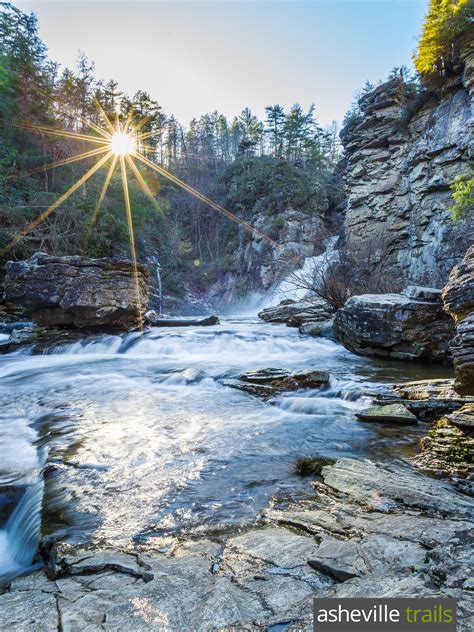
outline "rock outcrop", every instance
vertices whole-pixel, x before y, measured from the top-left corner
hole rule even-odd
[[[465,251],[467,239],[474,229],[474,212],[462,222],[454,225],[449,209],[453,202],[450,186],[456,177],[466,172],[469,158],[473,150],[473,141],[474,53],[466,44],[463,54],[463,62],[456,75],[447,76],[442,85],[415,96],[408,85],[398,78],[386,82],[363,96],[359,101],[360,113],[350,117],[341,134],[344,150],[342,168],[347,199],[344,231],[348,247],[354,251],[383,261],[383,269],[398,274],[416,283],[441,284]]]
[[[314,389],[319,388],[328,384],[330,377],[326,371],[313,371],[305,373],[298,373],[276,368],[265,368],[246,372],[238,377],[238,381],[225,381],[226,385],[262,398],[265,400],[285,392],[289,392],[304,389]]]
[[[453,356],[456,379],[455,387],[461,395],[474,395],[474,246],[470,246],[462,262],[452,270],[447,284],[444,288],[442,295],[445,309],[452,317],[456,324],[456,336],[451,347],[451,352]]]
[[[23,261],[7,262],[5,270],[4,299],[19,306],[38,324],[44,326],[71,326],[81,328],[126,329],[138,323],[139,310],[146,308],[148,300],[148,274],[145,266],[138,266],[138,281],[139,297],[137,297],[137,290],[131,262],[102,259],[93,259],[77,256],[56,257],[37,252],[31,259]]]
[[[100,629],[146,631],[153,630],[209,632],[240,630],[284,629],[290,632],[313,630],[313,597],[452,597],[458,601],[458,632],[469,632],[473,627],[471,563],[468,541],[473,525],[472,501],[448,483],[427,477],[399,460],[388,465],[342,458],[336,464],[323,467],[320,480],[313,482],[317,493],[301,502],[275,504],[265,512],[262,523],[234,532],[226,530],[213,534],[213,538],[169,538],[158,550],[151,547],[126,552],[63,547],[46,570],[13,580],[0,599],[1,625],[4,630],[96,630]]]
[[[324,249],[324,238],[327,234],[324,217],[329,206],[323,191],[319,200],[312,207],[301,210],[289,208],[279,213],[269,213],[270,204],[268,209],[262,210],[262,201],[258,202],[255,209],[248,214],[247,221],[259,231],[277,242],[280,247],[275,247],[255,233],[251,235],[243,228],[239,229],[238,237],[233,244],[235,248],[228,270],[219,277],[208,289],[207,298],[213,305],[248,304],[249,296],[253,293],[261,299],[262,294],[267,292],[292,271],[299,268],[305,258],[321,254]]]
[[[431,474],[442,476],[448,475],[452,477],[472,478],[474,474],[474,405],[471,404],[456,412],[435,422],[428,435],[421,440],[421,452],[413,460],[417,467]]]
[[[433,361],[450,364],[449,345],[455,334],[454,324],[443,309],[440,290],[411,286],[400,294],[363,295],[350,298],[344,307],[338,310],[335,317],[333,328],[336,338],[349,350],[360,355],[386,357],[403,360]]]
[[[279,305],[267,308],[258,313],[258,317],[266,322],[279,323],[285,323],[290,326],[299,327],[306,323],[324,323],[331,319],[333,311],[326,301],[316,298],[310,300],[296,301],[289,299],[281,301]]]
[[[418,419],[433,423],[428,433],[420,442],[420,451],[412,460],[416,467],[432,475],[460,479],[472,479],[474,475],[474,397],[461,397],[454,389],[454,380],[438,379],[396,384],[391,387],[392,393],[379,393],[374,400],[375,407],[356,415],[363,420],[370,420],[369,413],[379,421],[383,421],[383,417],[377,418],[378,411],[385,409],[397,410],[397,408],[409,414],[414,421]]]

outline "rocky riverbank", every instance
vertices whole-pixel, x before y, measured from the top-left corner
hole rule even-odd
[[[158,546],[124,551],[85,549],[59,546],[56,559],[49,559],[45,569],[12,581],[0,598],[1,630],[31,631],[56,630],[164,630],[175,631],[272,630],[278,625],[288,632],[312,631],[312,597],[362,597],[368,595],[418,597],[452,597],[458,599],[459,615],[458,632],[469,632],[474,624],[469,559],[469,532],[474,527],[472,501],[450,484],[423,475],[401,460],[387,465],[344,458],[333,465],[323,467],[321,477],[313,483],[314,493],[301,501],[276,504],[263,513],[255,525],[237,532],[209,534],[198,539],[170,538]]]

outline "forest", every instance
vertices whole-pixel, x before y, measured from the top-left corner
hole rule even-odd
[[[0,239],[0,250],[90,167],[93,161],[71,162],[55,168],[50,166],[83,152],[88,147],[77,138],[52,137],[32,128],[36,126],[82,134],[93,132],[93,125],[104,125],[103,115],[124,121],[130,116],[143,122],[142,131],[150,135],[143,152],[151,159],[240,217],[247,220],[257,210],[266,216],[265,229],[271,239],[277,239],[284,222],[281,213],[290,208],[340,221],[334,212],[343,196],[340,173],[341,147],[337,122],[324,130],[318,123],[314,104],[306,111],[297,103],[287,112],[280,104],[268,105],[263,122],[248,107],[231,120],[214,111],[184,124],[165,112],[155,98],[143,89],[131,96],[122,93],[116,80],[96,78],[93,60],[79,52],[76,69],[63,68],[48,56],[46,46],[40,39],[35,14],[27,15],[8,3],[0,3],[0,171],[0,219],[3,229]],[[180,295],[188,282],[204,288],[237,265],[234,255],[239,244],[251,238],[235,224],[173,185],[142,169],[141,173],[158,202],[153,207],[133,180],[130,185],[139,260],[158,258],[163,269],[165,288]],[[78,254],[95,257],[129,257],[129,241],[119,176],[115,174],[99,215],[94,212],[104,176],[100,171],[8,253],[8,258],[24,259],[37,250],[59,255]],[[414,60],[418,73],[415,77],[405,68],[394,68],[389,78],[399,77],[414,105],[430,96],[431,85],[456,62],[456,52],[453,43],[471,18],[471,1],[432,0]],[[472,203],[473,178],[470,172],[457,177],[452,184],[456,204],[452,214],[457,220]],[[343,123],[342,132],[360,118],[358,101],[376,87],[368,82],[355,99]]]
[[[37,126],[80,133],[90,133],[91,125],[104,125],[100,109],[110,118],[146,120],[141,130],[150,134],[144,154],[244,219],[258,202],[270,217],[289,207],[310,213],[318,211],[318,200],[339,195],[332,173],[339,157],[338,129],[336,123],[324,130],[316,121],[314,105],[306,112],[297,103],[287,112],[279,104],[267,106],[265,121],[260,121],[248,107],[231,121],[216,111],[194,119],[186,127],[171,114],[164,113],[159,103],[143,89],[131,96],[122,93],[116,81],[96,79],[93,63],[81,52],[75,69],[64,69],[48,58],[46,47],[39,37],[36,16],[25,14],[7,3],[2,3],[0,27],[0,123],[2,130],[0,141],[0,220],[3,227],[0,248],[10,241],[21,227],[30,222],[87,170],[88,163],[69,164],[53,169],[50,165],[85,151],[88,147],[78,139],[51,137],[31,128]],[[164,282],[176,292],[182,291],[184,278],[194,277],[206,284],[232,265],[232,254],[240,238],[237,226],[179,189],[141,171],[149,187],[157,196],[159,209],[153,208],[138,187],[131,182],[131,194],[139,258],[145,262],[149,256],[157,256],[165,271]],[[82,254],[93,257],[129,255],[128,235],[119,177],[114,175],[106,200],[94,226],[94,210],[104,176],[99,173],[9,253],[10,258],[24,258],[39,250],[59,255]],[[274,238],[278,232],[278,218],[273,224]]]

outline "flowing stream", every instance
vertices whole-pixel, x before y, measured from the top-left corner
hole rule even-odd
[[[253,318],[233,318],[211,328],[152,329],[147,335],[101,336],[34,356],[25,351],[0,357],[0,501],[4,490],[26,490],[0,524],[0,576],[27,568],[32,562],[38,543],[40,519],[42,534],[75,542],[117,546],[154,543],[175,533],[200,534],[253,522],[274,496],[283,498],[311,491],[308,480],[299,478],[293,471],[295,459],[300,455],[349,456],[387,458],[412,450],[424,428],[377,427],[357,421],[353,413],[367,405],[369,394],[391,382],[423,376],[436,376],[436,370],[409,364],[373,361],[352,355],[331,340],[301,336],[296,329],[262,323]],[[259,367],[279,367],[297,370],[325,369],[332,375],[329,388],[286,394],[266,403],[226,385],[225,380]]]

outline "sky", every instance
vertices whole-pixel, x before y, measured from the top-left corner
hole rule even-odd
[[[411,65],[411,56],[416,46],[428,0],[243,0],[171,0],[126,1],[110,0],[16,0],[14,5],[26,12],[34,11],[38,16],[41,36],[48,48],[50,58],[70,68],[74,67],[80,50],[96,64],[96,74],[99,78],[116,80],[124,92],[131,95],[140,89],[147,91],[159,102],[166,114],[173,114],[186,125],[192,118],[216,110],[232,118],[247,106],[263,118],[265,106],[278,103],[288,108],[296,102],[307,108],[314,102],[318,121],[327,126],[332,120],[341,121],[355,94],[368,80],[374,83],[385,78],[394,66]]]

